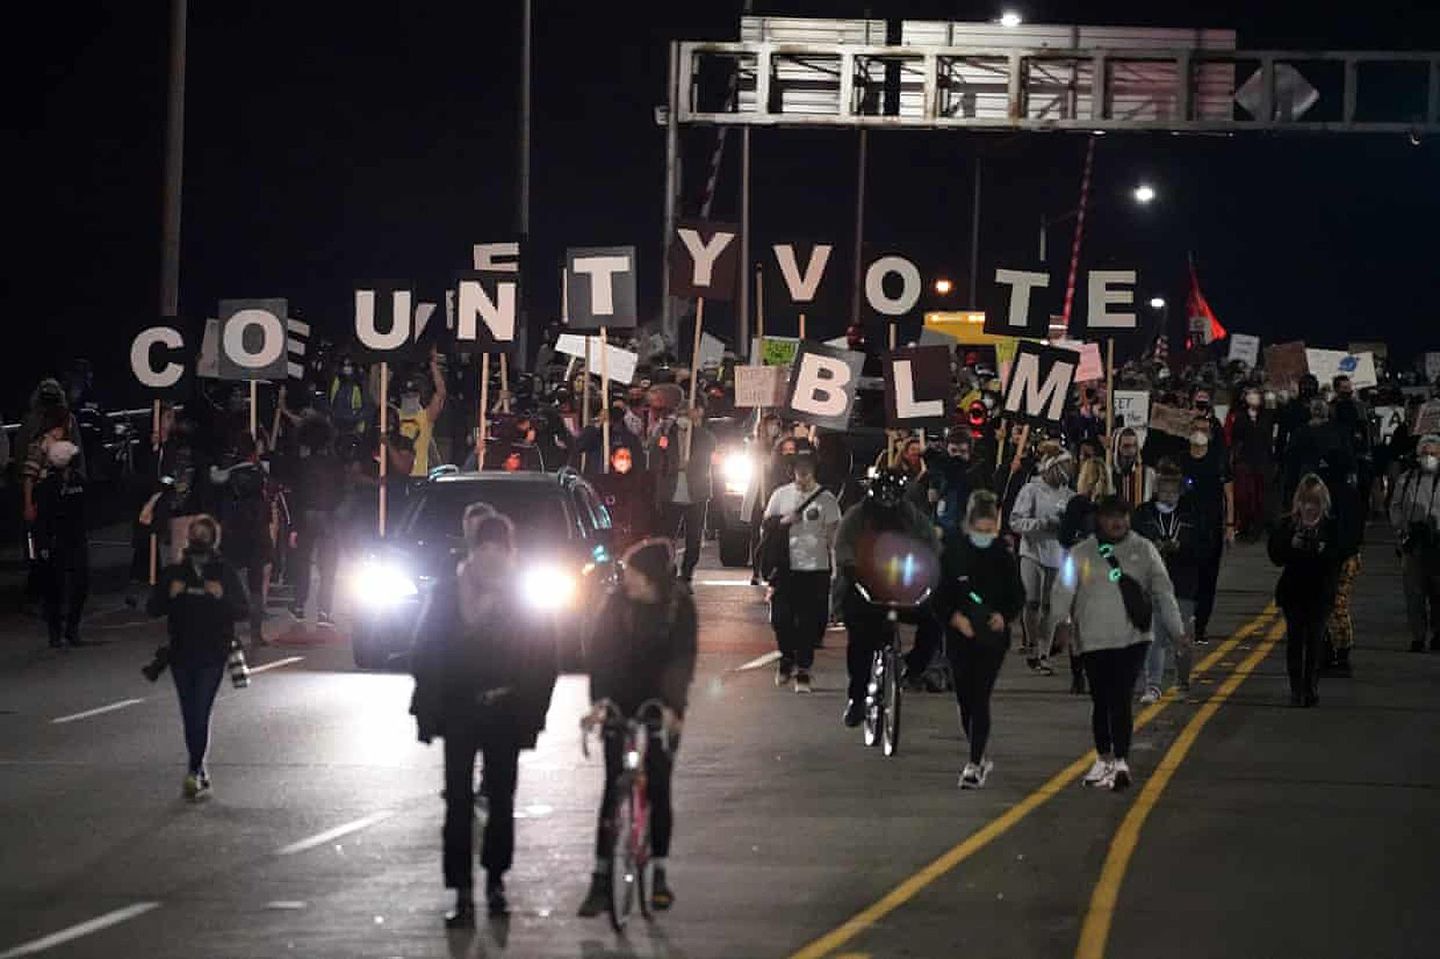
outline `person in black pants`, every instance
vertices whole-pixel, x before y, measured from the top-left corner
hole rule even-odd
[[[338,530],[336,516],[344,486],[344,469],[333,448],[334,430],[327,417],[312,411],[305,414],[296,430],[299,454],[296,496],[298,524],[291,537],[295,592],[290,612],[296,621],[303,623],[312,583],[312,565],[318,568],[320,580],[317,599],[317,625],[324,628],[333,627],[332,611],[339,554]]]
[[[663,531],[673,539],[680,537],[683,528],[684,555],[679,568],[679,578],[689,583],[698,564],[708,505],[712,492],[712,458],[715,448],[714,435],[704,426],[705,412],[698,398],[690,410],[677,416],[674,411],[684,395],[676,384],[661,384],[651,391],[652,408],[660,417],[647,448],[648,467],[654,478],[654,488]]]
[[[417,621],[412,655],[415,689],[411,707],[422,743],[441,735],[445,741],[445,812],[443,868],[446,886],[456,891],[456,908],[445,915],[448,928],[472,928],[476,919],[473,895],[474,767],[477,753],[481,755],[488,812],[482,842],[481,864],[486,872],[486,900],[491,916],[508,914],[503,877],[512,865],[514,846],[514,799],[520,750],[534,747],[544,723],[556,677],[557,653],[546,626],[520,608],[513,524],[484,503],[467,506],[462,525],[468,554],[452,576],[442,577],[433,588]]]
[[[1184,477],[1185,491],[1193,497],[1197,516],[1197,541],[1200,553],[1199,574],[1195,616],[1195,642],[1203,646],[1207,641],[1207,627],[1214,608],[1219,572],[1225,549],[1235,538],[1233,479],[1225,450],[1211,441],[1211,432],[1203,418],[1198,418],[1190,439],[1188,455],[1181,457],[1180,465]]]
[[[1287,622],[1286,644],[1291,706],[1311,707],[1318,704],[1318,674],[1325,657],[1325,628],[1335,596],[1340,569],[1346,550],[1338,524],[1330,514],[1331,496],[1323,481],[1312,473],[1299,480],[1289,515],[1276,524],[1268,540],[1271,560],[1283,569],[1274,594]]]
[[[599,614],[588,651],[591,699],[595,708],[581,721],[584,728],[603,723],[608,703],[630,718],[649,700],[660,700],[669,751],[652,739],[645,753],[647,793],[650,810],[650,842],[653,868],[652,905],[657,910],[669,909],[675,899],[666,874],[674,821],[671,799],[671,780],[697,655],[697,613],[689,591],[678,586],[673,575],[673,549],[667,541],[652,538],[635,545],[622,557],[623,575],[620,589],[609,596]],[[613,786],[622,768],[623,729],[605,728],[605,781],[596,834],[596,861],[589,890],[578,914],[590,918],[604,911],[611,895],[611,856],[614,848],[616,796]]]
[[[764,523],[770,535],[786,535],[788,561],[780,568],[770,572],[772,588],[771,621],[781,655],[775,678],[777,687],[789,684],[793,676],[795,692],[810,693],[814,650],[822,639],[828,622],[831,578],[831,552],[841,517],[837,497],[817,483],[816,456],[808,449],[793,459],[795,480],[776,489],[767,503]]]
[[[85,645],[78,631],[89,589],[88,534],[85,515],[85,486],[78,446],[68,432],[69,414],[64,409],[47,410],[43,433],[31,444],[24,467],[25,519],[30,522],[36,568],[51,647]]]
[[[946,627],[945,647],[954,677],[962,730],[969,742],[969,759],[960,775],[959,788],[972,789],[983,786],[994,765],[986,753],[991,729],[990,696],[1009,647],[1010,626],[1023,611],[1025,598],[1017,560],[1007,543],[999,539],[999,512],[997,498],[989,491],[977,491],[969,497],[964,524],[964,535],[947,542],[941,561],[941,574],[934,610]]]
[[[168,616],[166,658],[178,693],[189,763],[182,793],[195,802],[209,795],[211,786],[205,764],[213,706],[235,637],[234,623],[248,617],[249,597],[235,570],[219,555],[220,529],[214,518],[202,513],[190,521],[181,560],[162,571],[147,603],[147,612],[153,617]]]

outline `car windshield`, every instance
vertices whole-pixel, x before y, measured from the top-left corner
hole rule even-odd
[[[471,503],[484,502],[509,518],[516,527],[517,544],[522,547],[535,543],[551,544],[568,540],[571,532],[571,515],[564,502],[563,490],[559,486],[527,482],[444,482],[433,484],[418,497],[406,515],[401,527],[408,536],[419,539],[460,538],[462,517]]]

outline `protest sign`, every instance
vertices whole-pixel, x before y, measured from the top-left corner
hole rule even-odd
[[[788,383],[783,369],[778,366],[738,366],[734,368],[735,380],[735,399],[734,404],[737,408],[776,407],[784,405]]]
[[[1105,375],[1104,362],[1097,343],[1064,339],[1052,341],[1054,346],[1079,353],[1079,362],[1075,377],[1077,382],[1088,382],[1104,379]]]
[[[941,345],[903,349],[890,352],[885,359],[884,389],[888,425],[900,428],[911,428],[947,425],[953,408],[953,390],[951,385],[949,349]]]
[[[171,395],[178,393],[185,376],[186,368],[179,356],[185,345],[185,338],[175,318],[165,318],[160,325],[149,327],[139,332],[131,343],[130,357],[132,371],[143,388],[156,394]]]
[[[566,292],[568,313],[568,325],[574,330],[625,329],[636,327],[638,320],[636,293],[636,254],[634,246],[572,248],[567,250]]]
[[[226,380],[284,380],[288,374],[287,353],[286,300],[278,298],[220,300],[218,336],[218,378]]]
[[[1248,369],[1254,369],[1258,366],[1260,346],[1260,340],[1258,336],[1240,333],[1232,333],[1230,337],[1230,344],[1228,356],[1228,361],[1241,363]]]
[[[588,340],[589,356],[589,372],[597,375],[602,368],[601,340],[597,337],[585,337],[575,334],[562,334],[557,338],[556,352],[585,359]],[[604,358],[608,364],[608,375],[611,380],[628,385],[633,382],[639,359],[638,354],[606,343]]]
[[[1413,432],[1418,436],[1423,436],[1429,434],[1440,433],[1440,400],[1431,400],[1421,405],[1417,410],[1415,426]]]
[[[1150,406],[1148,428],[1187,439],[1194,430],[1197,414],[1192,410],[1155,403]]]
[[[849,419],[865,357],[864,353],[836,349],[813,343],[801,343],[796,354],[788,388],[784,416],[831,430],[843,430],[849,427]]]
[[[1423,366],[1425,376],[1427,383],[1433,383],[1440,378],[1440,352],[1427,352],[1424,355]]]
[[[1372,354],[1350,354],[1338,350],[1316,349],[1305,349],[1308,371],[1316,377],[1322,387],[1329,386],[1335,376],[1342,375],[1350,377],[1352,384],[1358,389],[1375,387],[1378,383]]]
[[[687,298],[703,297],[718,301],[728,301],[733,298],[739,271],[739,228],[731,224],[694,220],[680,220],[668,256],[672,296]]]
[[[1265,383],[1273,389],[1295,392],[1298,387],[1299,378],[1307,372],[1306,351],[1303,341],[1296,341],[1264,347]]]
[[[1078,353],[1070,350],[1043,345],[1023,340],[1018,347],[1015,359],[1008,373],[1001,408],[1001,413],[1028,423],[1058,425],[1062,420],[1065,400],[1074,381],[1079,361]]]
[[[797,338],[765,336],[761,341],[760,346],[761,361],[763,365],[774,366],[789,366],[793,365],[800,343]]]
[[[1378,434],[1382,442],[1388,443],[1400,425],[1405,422],[1405,408],[1400,406],[1381,406],[1373,408],[1373,413],[1377,424]]]
[[[1148,426],[1150,415],[1150,393],[1143,390],[1115,390],[1113,394],[1114,410],[1114,421],[1117,427],[1127,427],[1136,428]]]

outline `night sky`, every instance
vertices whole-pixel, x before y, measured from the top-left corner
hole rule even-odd
[[[467,268],[472,242],[506,238],[514,229],[519,2],[377,4],[191,4],[181,312],[190,318],[212,315],[219,297],[289,296],[293,313],[341,336],[350,322],[350,284],[360,278],[409,277],[433,300],[455,269]],[[1352,339],[1387,339],[1401,354],[1440,344],[1440,283],[1434,235],[1440,220],[1440,144],[1396,136],[1189,138],[1110,135],[1099,142],[1088,264],[1131,262],[1142,270],[1142,293],[1184,302],[1186,251],[1194,251],[1211,305],[1232,330],[1335,346]],[[134,332],[156,316],[168,4],[82,3],[30,5],[8,49],[9,265],[4,308],[15,347],[0,358],[0,411],[11,419],[40,373],[82,355],[94,360],[110,401],[135,398],[125,354]],[[536,0],[532,271],[544,275],[566,245],[637,244],[644,307],[658,306],[664,141],[651,112],[663,99],[667,40],[735,38],[740,2],[644,4]],[[1039,217],[1075,207],[1084,136],[888,132],[872,135],[867,241],[911,254],[926,274],[961,280],[953,305],[965,306],[974,157],[986,157],[980,262],[1033,256]],[[1335,12],[1315,3],[1016,3],[1028,21],[1234,27],[1241,48],[1440,49],[1440,7],[1373,2]],[[855,133],[763,130],[755,135],[754,239],[827,238],[839,246],[831,269],[841,288],[811,319],[816,334],[837,335],[845,324],[855,182]],[[985,19],[999,14],[993,4],[811,2],[758,3],[763,14]],[[685,133],[685,212],[694,212],[716,132],[701,127]],[[739,137],[733,138],[713,216],[737,218]],[[558,311],[558,277],[531,285],[530,308],[543,319]],[[1127,189],[1141,178],[1156,185],[1161,200],[1142,212],[1127,202]],[[1067,229],[1051,233],[1052,250],[1069,249]]]

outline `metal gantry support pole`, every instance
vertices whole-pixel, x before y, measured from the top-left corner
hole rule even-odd
[[[862,284],[862,268],[868,149],[868,130],[862,128],[859,132],[859,139],[857,153],[857,193],[855,217],[854,254],[852,284],[851,325],[860,323]]]
[[[978,288],[978,276],[982,183],[982,162],[978,153],[975,160],[975,170],[973,191],[969,283],[969,293],[972,307],[979,308]]]
[[[750,342],[750,275],[749,270],[751,243],[751,129],[745,126],[741,131],[740,257],[741,270],[739,296],[737,307],[737,329],[736,356],[747,356]]]
[[[663,234],[660,247],[662,259],[675,233],[676,220],[677,186],[679,160],[679,67],[680,51],[678,43],[671,43],[667,86],[666,143]],[[662,332],[668,345],[676,344],[677,331],[671,296],[669,270],[662,268]]]

